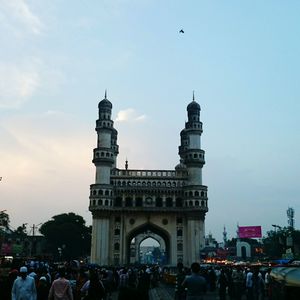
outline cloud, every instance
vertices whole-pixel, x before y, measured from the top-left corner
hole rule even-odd
[[[28,4],[23,0],[13,0],[5,1],[5,0],[0,2],[2,10],[2,22],[5,27],[13,30],[16,35],[20,35],[22,33],[26,30],[36,35],[40,35],[44,26],[38,16],[34,14]]]
[[[122,110],[117,113],[116,122],[138,122],[143,121],[146,119],[146,115],[138,115],[138,113],[132,108],[127,108],[129,109]]]
[[[90,143],[88,134],[85,130],[83,124],[79,124],[78,120],[74,116],[58,111],[48,111],[39,115],[18,116],[7,118],[0,124],[6,134],[4,140],[8,138],[14,143],[4,143],[5,147],[2,147],[3,153],[18,157],[18,159],[24,159],[23,162],[31,161],[33,166],[38,165],[39,169],[59,169],[61,166],[70,164],[70,166],[75,164],[78,166],[82,161],[78,156],[84,152],[88,155],[87,147]],[[30,167],[27,172],[32,172]],[[15,170],[19,167],[16,166]]]
[[[56,214],[73,211],[85,217],[91,218],[87,210],[89,202],[89,185],[94,181],[94,168],[92,162],[92,155],[96,140],[92,130],[73,116],[60,111],[48,111],[39,115],[19,115],[3,118],[0,123],[0,139],[3,144],[0,148],[0,162],[2,179],[0,193],[1,205],[7,209],[12,221],[11,226],[16,227],[25,222],[35,223],[44,222]]]
[[[18,108],[31,97],[39,86],[40,82],[40,76],[37,65],[36,63],[28,63],[25,65],[19,65],[11,63],[4,63],[0,62],[0,108]]]

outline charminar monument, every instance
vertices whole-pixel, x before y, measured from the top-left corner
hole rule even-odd
[[[207,186],[202,184],[202,169],[205,162],[205,152],[201,148],[202,123],[200,119],[200,106],[194,99],[187,106],[187,115],[188,119],[180,133],[180,144],[178,150],[180,162],[174,169],[166,170],[143,170],[129,169],[127,160],[124,169],[117,168],[117,159],[119,148],[117,141],[118,133],[111,118],[112,112],[112,103],[107,99],[106,92],[105,96],[98,106],[98,117],[96,121],[97,145],[93,152],[93,162],[96,168],[95,183],[90,186],[89,209],[93,216],[92,233],[91,262],[103,265],[122,265],[139,261],[139,247],[141,242],[150,237],[158,241],[164,254],[166,264],[175,265],[179,262],[188,265],[200,259],[200,251],[204,247],[205,229],[205,215],[208,210]]]

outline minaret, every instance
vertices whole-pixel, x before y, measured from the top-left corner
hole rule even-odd
[[[195,96],[193,91],[193,98],[191,103],[187,107],[188,120],[185,124],[185,128],[181,132],[181,143],[179,147],[180,165],[185,167],[187,172],[188,176],[184,190],[185,197],[184,198],[185,203],[184,205],[189,215],[187,222],[187,239],[186,244],[191,245],[190,249],[187,249],[187,256],[191,261],[189,262],[198,261],[201,248],[205,246],[205,223],[204,225],[205,214],[208,210],[207,205],[207,187],[202,185],[202,168],[205,163],[204,157],[205,153],[201,148],[202,123],[200,120],[200,105],[195,100]],[[177,165],[177,172],[179,169]]]
[[[200,106],[195,100],[194,91],[193,93],[193,100],[187,107],[188,120],[185,124],[185,128],[181,132],[181,144],[179,147],[179,153],[180,157],[187,169],[189,173],[189,185],[202,185],[202,168],[205,163],[204,156],[205,152],[201,148],[202,123],[200,120]]]
[[[111,184],[111,172],[116,166],[116,158],[118,154],[117,135],[117,130],[113,128],[114,123],[111,119],[112,106],[111,102],[107,99],[107,94],[105,90],[105,96],[103,100],[99,102],[98,109],[98,120],[96,121],[97,143],[97,147],[93,151],[93,162],[96,168],[96,173],[95,184],[91,185],[90,202],[89,210],[93,213],[92,240],[91,261],[100,263],[101,264],[107,264],[109,255],[109,218],[106,211],[113,208],[113,187]]]
[[[103,100],[99,102],[98,107],[98,114],[99,114],[95,129],[97,132],[98,137],[97,142],[97,147],[94,151],[94,157],[93,162],[96,167],[96,183],[110,184],[110,170],[116,167],[116,159],[119,152],[117,142],[118,131],[113,127],[114,123],[111,119],[112,106],[111,102],[107,98],[107,93],[105,90],[105,96]]]
[[[223,237],[224,247],[226,247],[227,243],[227,233],[225,225],[224,226],[223,233]]]

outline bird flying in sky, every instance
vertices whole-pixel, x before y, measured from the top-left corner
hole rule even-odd
[[[178,32],[180,33],[184,33],[184,30],[182,29]]]

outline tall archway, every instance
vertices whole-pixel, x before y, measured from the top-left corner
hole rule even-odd
[[[133,239],[136,239],[135,252],[135,258],[137,255],[136,251],[139,249],[141,242],[149,237],[151,237],[158,241],[158,243],[164,247],[165,247],[164,252],[164,259],[165,264],[168,264],[171,256],[170,249],[170,237],[169,233],[162,228],[152,223],[149,222],[144,224],[137,227],[128,233],[127,238],[126,248],[127,254],[127,263],[133,262],[130,259],[130,253],[132,253],[132,243],[131,243]]]

